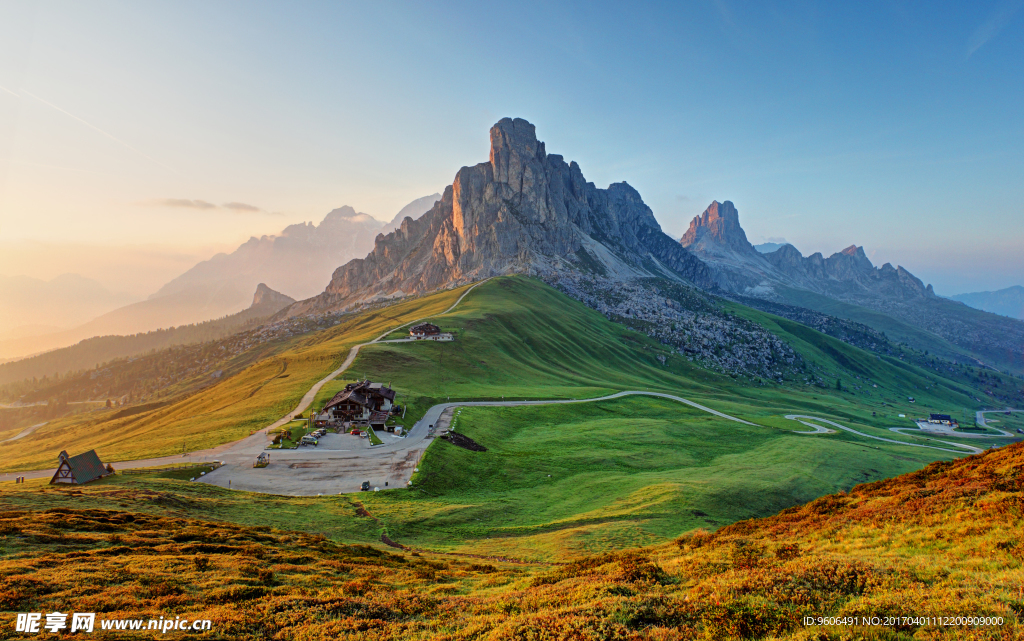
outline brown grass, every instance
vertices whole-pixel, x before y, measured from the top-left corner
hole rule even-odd
[[[830,495],[766,519],[742,521],[712,533],[697,530],[659,547],[587,557],[559,566],[522,565],[376,547],[340,545],[318,535],[138,513],[71,509],[0,512],[0,527],[5,553],[0,563],[0,609],[8,613],[2,629],[12,631],[14,612],[95,611],[109,617],[187,616],[214,620],[213,638],[248,639],[719,639],[742,638],[832,639],[1023,639],[1024,547],[1024,444],[949,462],[933,464],[918,472],[857,487],[847,494]],[[1002,616],[1003,625],[983,627],[945,626],[899,619],[889,626],[803,626],[803,616],[882,617]]]

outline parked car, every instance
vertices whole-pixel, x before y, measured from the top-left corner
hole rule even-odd
[[[361,491],[369,491],[370,487],[370,485],[369,481],[364,481],[361,485]]]
[[[309,445],[318,446],[318,439],[310,435],[305,435],[300,440],[300,445]]]

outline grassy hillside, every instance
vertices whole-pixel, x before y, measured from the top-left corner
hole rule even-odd
[[[1014,445],[973,457],[873,440],[845,432],[810,435],[786,414],[817,415],[881,438],[941,445],[888,430],[913,424],[896,416],[976,407],[969,384],[918,366],[866,352],[787,320],[738,306],[728,310],[771,329],[800,353],[805,365],[782,384],[759,385],[697,367],[670,347],[618,324],[534,279],[498,278],[475,289],[454,312],[434,320],[459,338],[453,343],[381,343],[363,349],[349,373],[391,382],[410,409],[407,424],[432,403],[454,398],[585,398],[625,389],[652,389],[679,395],[757,424],[743,426],[665,399],[629,397],[589,404],[460,410],[452,427],[488,448],[480,453],[438,439],[426,450],[410,489],[304,498],[242,493],[186,481],[182,471],[111,477],[80,488],[56,488],[42,480],[0,488],[0,617],[87,602],[108,617],[176,615],[214,619],[217,633],[231,638],[540,639],[844,638],[848,628],[802,629],[802,617],[812,615],[988,615],[1004,617],[1003,628],[976,629],[978,639],[1019,637],[1021,547],[1024,445]],[[336,367],[351,347],[403,322],[446,310],[461,292],[452,291],[349,317],[340,326],[283,341],[268,358],[189,398],[131,415],[102,412],[56,422],[5,448],[9,465],[50,464],[39,452],[67,446],[146,454],[177,449],[182,438],[209,445],[237,438],[284,415],[312,383]],[[857,629],[853,638],[897,638],[917,632],[929,638],[962,638],[964,629],[898,621],[891,629]],[[840,389],[807,384],[799,372],[841,379]],[[411,549],[383,552],[382,539]]]
[[[596,404],[523,408],[464,408],[455,429],[488,449],[477,453],[438,440],[423,457],[411,491],[373,497],[373,510],[391,538],[410,545],[548,560],[660,542],[693,528],[716,528],[742,519],[765,515],[871,479],[883,478],[919,468],[943,453],[868,440],[844,433],[821,437],[793,434],[798,422],[784,427],[748,426],[719,418],[668,400],[631,397]]]
[[[211,619],[213,637],[240,639],[451,639],[503,641],[540,639],[617,640],[762,639],[1018,639],[1024,635],[1020,532],[1024,527],[1024,445],[939,464],[891,480],[860,485],[765,519],[740,522],[712,533],[696,530],[663,545],[580,557],[564,565],[510,563],[508,559],[435,554],[422,550],[340,545],[314,533],[279,530],[272,522],[255,528],[181,516],[190,503],[165,493],[98,486],[1,493],[0,624],[12,630],[16,612],[66,611],[68,604],[87,604],[100,621],[125,617]],[[346,506],[342,496],[315,500],[337,507],[335,520],[371,520],[373,514]],[[113,511],[83,505],[101,493],[129,509]],[[160,638],[159,632],[133,632],[103,638]]]
[[[407,423],[415,419],[428,405],[448,399],[551,398],[582,398],[624,389],[649,389],[675,393],[747,419],[768,424],[788,413],[811,413],[872,428],[913,427],[909,422],[894,422],[898,413],[913,415],[933,410],[957,415],[977,405],[967,387],[898,361],[882,359],[790,321],[737,306],[737,312],[763,324],[794,346],[816,373],[842,380],[845,391],[811,386],[794,379],[783,385],[757,385],[699,368],[671,348],[619,324],[535,280],[515,277],[496,279],[477,288],[455,311],[436,320],[445,328],[457,332],[459,339],[451,343],[382,343],[363,349],[345,378],[364,376],[392,383],[409,409]],[[53,422],[11,445],[0,470],[48,467],[59,451],[96,448],[107,459],[142,458],[200,449],[235,440],[269,424],[293,408],[305,390],[340,364],[349,349],[407,321],[446,310],[462,292],[454,290],[351,316],[330,329],[261,346],[266,356],[224,380],[181,399],[132,413],[121,410],[100,411]],[[322,389],[318,402],[332,395],[345,381],[339,381]]]
[[[892,315],[837,300],[805,290],[789,288],[780,288],[780,293],[792,304],[861,323],[885,334],[891,339],[908,344],[918,350],[938,355],[946,359],[972,363],[981,362],[996,369],[1010,371],[1018,375],[1024,372],[1024,368],[1019,355],[994,348],[982,341],[963,338],[964,344],[957,344],[935,333],[911,324]],[[932,312],[939,316],[948,315],[954,321],[964,321],[975,331],[974,326],[983,327],[986,331],[999,332],[1001,324],[1012,321],[964,305],[954,306],[945,300],[934,301]]]
[[[960,414],[964,408],[976,408],[975,391],[959,382],[894,359],[883,359],[793,322],[734,304],[728,309],[765,326],[791,344],[808,363],[808,375],[819,372],[829,384],[824,388],[807,385],[798,377],[779,384],[758,385],[700,368],[670,347],[619,324],[538,281],[518,277],[499,279],[481,286],[453,312],[437,320],[443,329],[454,331],[459,339],[451,343],[419,343],[377,344],[361,351],[351,373],[391,382],[416,408],[450,399],[579,398],[628,389],[664,391],[709,404],[715,408],[752,421],[793,413],[815,413],[877,427],[914,426],[910,421],[897,422],[897,414],[918,415],[929,410]],[[833,388],[837,378],[842,380],[843,392]]]
[[[317,381],[340,365],[352,345],[371,340],[389,328],[446,309],[457,299],[462,290],[452,290],[344,318],[340,324],[320,332],[283,339],[272,344],[253,346],[266,351],[263,358],[215,384],[185,397],[135,413],[114,409],[53,421],[29,436],[7,445],[0,471],[52,467],[60,450],[79,451],[95,448],[107,461],[168,455],[211,447],[236,440],[272,423],[294,408],[305,392]]]

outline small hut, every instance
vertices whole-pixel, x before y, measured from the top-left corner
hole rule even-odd
[[[58,484],[62,483],[73,484],[84,484],[112,474],[112,468],[104,466],[94,449],[72,457],[65,451],[60,452],[58,467],[49,484]]]

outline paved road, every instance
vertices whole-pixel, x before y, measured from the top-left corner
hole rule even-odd
[[[37,429],[47,424],[49,422],[43,422],[38,424],[31,426],[14,436],[10,438],[0,441],[0,443],[17,440],[29,435]]]
[[[787,419],[797,420],[801,423],[814,429],[811,431],[793,431],[797,434],[832,434],[837,432],[822,426],[807,422],[797,415],[786,415]]]
[[[871,439],[892,443],[900,445],[938,450],[957,454],[976,453],[982,452],[984,450],[970,446],[952,442],[943,441],[936,439],[932,440],[963,449],[955,450],[920,444],[904,442],[870,435],[853,429],[832,421],[818,417],[802,415],[787,415],[786,419],[796,420],[811,427],[820,428],[802,419],[824,423],[842,430]],[[799,432],[804,434],[825,433],[819,431],[817,432]],[[895,429],[907,429],[905,428],[892,428]]]
[[[183,455],[176,455],[146,459],[136,459],[124,461],[103,461],[110,464],[117,470],[152,467],[177,464],[211,462],[220,460],[224,452],[233,447],[247,442],[251,444],[259,443],[263,447],[267,437],[260,431],[244,439],[209,449],[196,451]],[[20,476],[29,479],[45,478],[52,477],[57,468],[0,474],[0,482],[11,481]]]
[[[1005,410],[998,410],[980,411],[976,412],[976,422],[982,427],[995,430],[1006,436],[1015,437],[1015,434],[1006,431],[999,428],[987,424],[984,414],[988,413],[1001,414],[1005,414],[1006,411],[1017,413],[1024,412],[1024,410],[1007,409]]]

